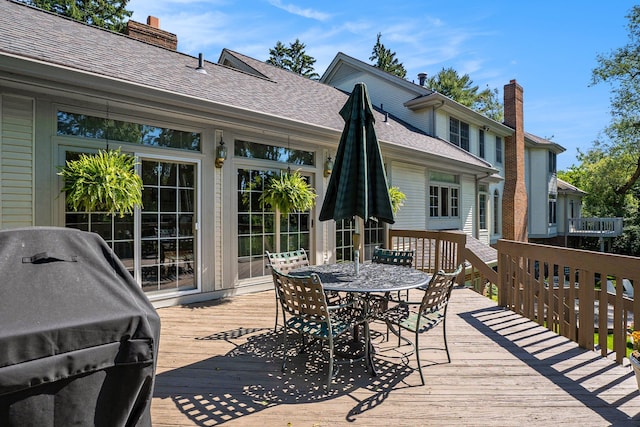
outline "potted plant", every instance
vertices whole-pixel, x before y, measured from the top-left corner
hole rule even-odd
[[[406,200],[406,196],[397,186],[389,187],[388,193],[389,191],[389,196],[391,200],[392,210],[395,216],[398,211],[400,207],[404,205],[404,201]]]
[[[289,172],[283,173],[278,177],[273,177],[267,182],[259,200],[263,206],[268,205],[278,209],[282,215],[286,215],[295,211],[307,211],[314,207],[317,196],[314,189],[308,183],[298,170],[292,173]]]
[[[121,217],[125,214],[132,214],[136,205],[142,205],[142,181],[135,171],[135,157],[122,153],[118,150],[102,150],[95,154],[81,154],[77,160],[67,161],[66,165],[60,168],[58,174],[64,178],[64,185],[62,192],[66,192],[66,203],[75,211],[119,213]]]

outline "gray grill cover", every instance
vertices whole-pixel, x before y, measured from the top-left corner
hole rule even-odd
[[[160,329],[159,316],[142,291],[102,238],[96,234],[65,228],[35,227],[0,231],[0,426],[124,426],[151,425],[150,410]]]

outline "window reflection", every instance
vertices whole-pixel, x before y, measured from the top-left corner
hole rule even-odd
[[[57,135],[79,136],[87,138],[104,139],[152,146],[173,148],[196,151],[200,150],[200,133],[182,131],[148,125],[109,119],[81,114],[58,111],[57,116]]]

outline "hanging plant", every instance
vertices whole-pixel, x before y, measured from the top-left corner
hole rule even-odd
[[[395,216],[398,211],[400,207],[404,205],[404,201],[406,200],[406,196],[397,186],[393,186],[388,189],[390,199],[391,199],[392,210]]]
[[[309,210],[314,207],[317,195],[315,191],[298,171],[283,173],[278,177],[272,177],[266,185],[259,199],[262,206],[268,205],[278,209],[283,214],[288,214],[296,211],[301,212]]]
[[[68,161],[64,167],[59,168],[58,174],[64,178],[64,185],[62,192],[66,192],[66,203],[75,211],[119,213],[121,218],[125,214],[132,214],[135,206],[142,205],[142,181],[135,171],[135,157],[127,154],[122,154],[119,149],[99,151],[96,155],[81,154],[77,160]]]

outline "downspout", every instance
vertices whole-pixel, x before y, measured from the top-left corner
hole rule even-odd
[[[568,194],[565,194],[564,201],[564,247],[566,248],[568,244],[568,239],[569,221],[568,200]]]
[[[437,110],[443,106],[444,106],[445,102],[443,99],[440,104],[441,105],[435,106],[433,107],[431,112],[432,128],[432,136],[437,137],[436,120],[436,110]]]

